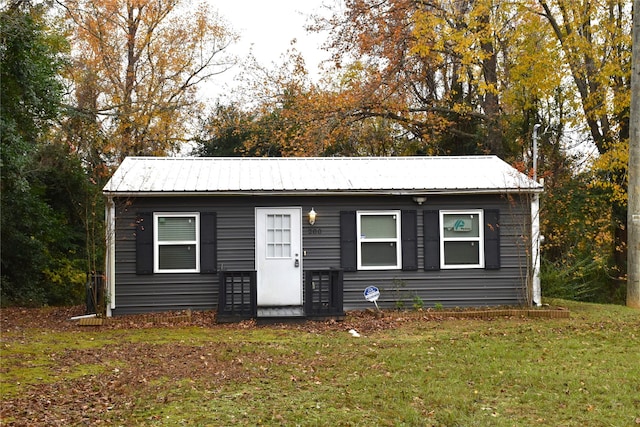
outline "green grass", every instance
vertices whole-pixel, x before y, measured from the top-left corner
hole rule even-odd
[[[127,425],[267,425],[512,426],[516,425],[585,426],[630,426],[640,422],[640,364],[637,357],[640,346],[640,312],[625,307],[561,302],[571,310],[571,319],[517,319],[429,321],[422,319],[393,323],[393,327],[376,329],[354,339],[348,332],[351,319],[322,331],[301,327],[163,327],[144,329],[99,329],[84,333],[29,330],[17,334],[5,333],[2,338],[2,406],[26,404],[28,398],[52,392],[67,394],[71,406],[79,393],[85,410],[49,403],[49,416],[67,420],[68,425],[99,421]],[[39,417],[3,409],[3,421],[29,424]]]

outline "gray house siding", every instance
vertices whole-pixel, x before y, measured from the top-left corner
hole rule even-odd
[[[217,270],[253,270],[255,254],[255,207],[279,207],[300,206],[304,215],[313,207],[318,214],[315,226],[310,226],[304,216],[302,235],[304,256],[301,263],[304,270],[340,268],[340,212],[364,210],[412,210],[417,212],[417,271],[390,270],[344,272],[344,310],[368,308],[372,304],[365,301],[362,292],[366,286],[375,285],[381,289],[380,306],[390,308],[395,307],[398,300],[410,307],[414,297],[419,297],[427,307],[439,303],[445,306],[475,306],[516,304],[525,302],[525,287],[527,270],[526,247],[530,246],[526,230],[531,230],[530,217],[530,203],[527,197],[491,195],[463,196],[429,196],[425,204],[417,205],[410,196],[308,196],[300,197],[268,196],[211,196],[181,197],[174,195],[161,197],[116,198],[115,303],[114,315],[143,312],[185,309],[216,309],[218,297],[218,275],[187,273],[136,274],[136,218],[140,212],[215,212],[217,220]],[[500,269],[457,269],[425,271],[425,263],[423,211],[447,209],[494,209],[500,212]]]

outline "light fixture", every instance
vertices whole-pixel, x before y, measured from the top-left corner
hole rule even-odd
[[[309,212],[308,215],[309,224],[314,226],[316,218],[317,215],[313,207],[312,208]]]
[[[428,199],[424,196],[414,196],[413,199],[418,205],[421,205]]]

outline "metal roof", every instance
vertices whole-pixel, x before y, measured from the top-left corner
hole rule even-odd
[[[129,157],[124,160],[102,191],[108,195],[139,195],[212,194],[331,194],[335,193],[372,194],[423,194],[446,193],[450,194],[524,192],[542,192],[542,186],[495,156],[440,156],[436,157],[325,157],[253,158],[239,157],[229,158],[213,157],[191,158],[161,157]]]

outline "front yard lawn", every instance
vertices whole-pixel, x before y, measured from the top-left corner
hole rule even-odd
[[[150,321],[146,316],[123,317],[105,326],[80,326],[66,319],[81,309],[2,309],[0,424],[5,425],[233,425],[370,426],[374,425],[441,426],[627,426],[640,424],[640,312],[624,307],[552,301],[571,309],[570,319],[552,319],[507,317],[483,319],[433,319],[418,312],[387,312],[381,319],[366,313],[350,313],[344,322],[307,322],[302,324],[258,326],[251,322],[228,325],[214,324],[212,313],[194,313],[189,322],[165,324]],[[349,329],[358,330],[360,337],[351,336]]]

